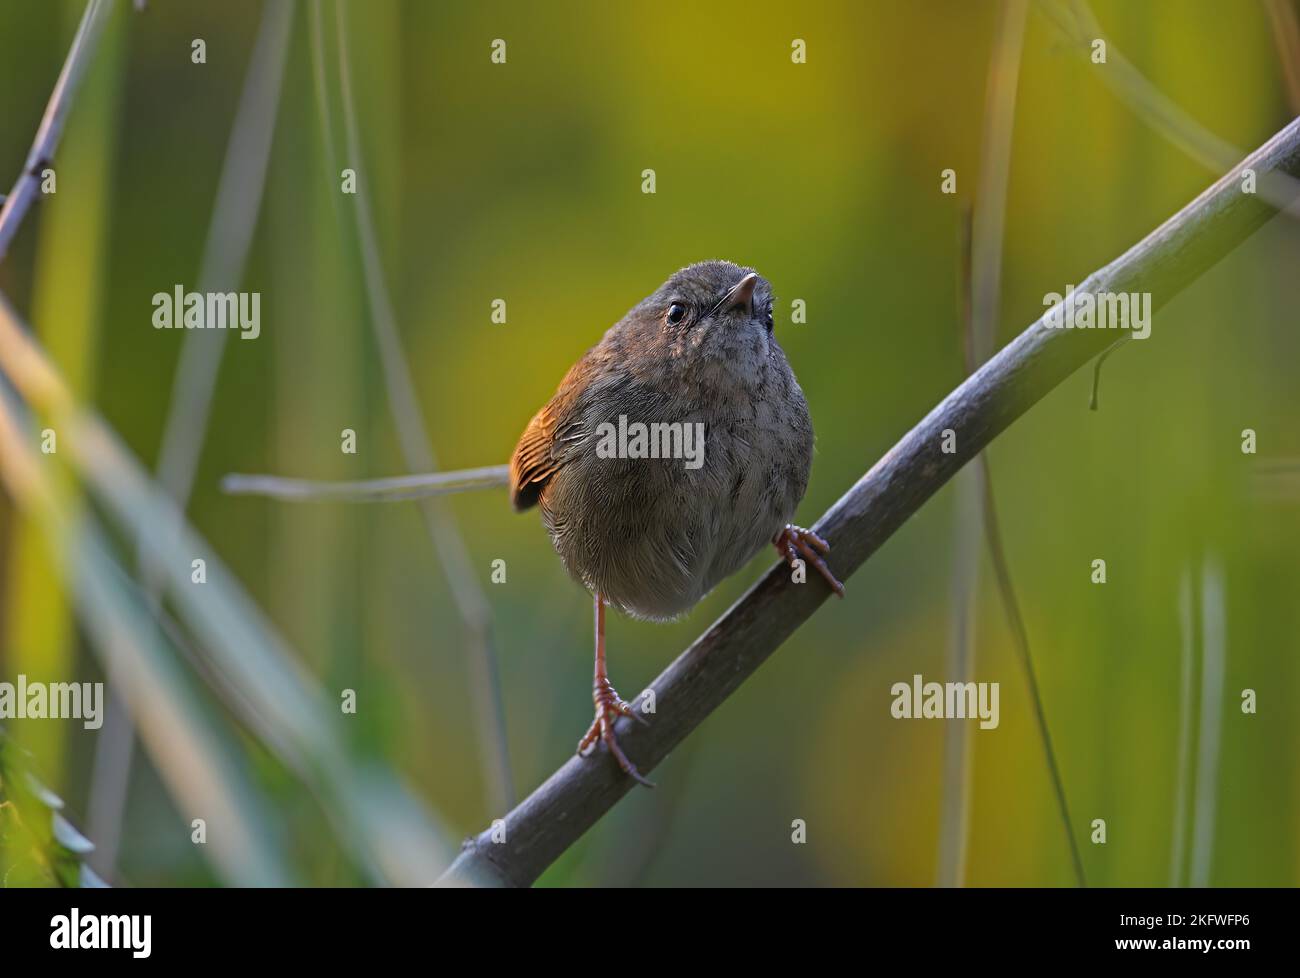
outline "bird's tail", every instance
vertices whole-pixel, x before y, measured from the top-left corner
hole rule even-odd
[[[221,481],[222,491],[234,495],[255,495],[296,502],[323,501],[367,502],[393,502],[488,488],[506,487],[509,480],[509,468],[506,464],[472,469],[402,476],[372,480],[335,482],[285,478],[278,476],[230,474]]]

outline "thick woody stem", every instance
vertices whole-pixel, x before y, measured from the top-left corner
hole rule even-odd
[[[842,581],[857,569],[949,479],[1037,401],[1107,347],[1115,338],[1108,330],[1051,328],[1061,317],[1059,306],[1031,325],[935,407],[830,508],[813,528],[833,545],[828,561]],[[629,757],[643,773],[650,771],[735,691],[831,593],[819,583],[793,584],[783,562],[767,573],[653,682],[657,711],[648,727],[621,720],[616,734]],[[1079,292],[1150,292],[1153,307],[1160,307],[1247,238],[1276,212],[1254,193],[1243,192],[1242,170],[1253,169],[1258,180],[1279,175],[1300,176],[1300,122],[1298,118],[1124,255],[1092,274],[1078,288]],[[590,764],[573,756],[505,818],[505,842],[495,843],[490,830],[468,840],[441,882],[449,885],[529,885],[635,784],[611,764]],[[956,451],[942,451],[943,432],[955,432]]]

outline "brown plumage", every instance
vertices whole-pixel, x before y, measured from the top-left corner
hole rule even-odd
[[[771,286],[754,271],[723,261],[707,261],[684,268],[626,314],[568,371],[552,399],[530,420],[509,463],[511,500],[516,511],[538,506],[552,542],[570,574],[595,594],[597,610],[596,719],[579,748],[603,739],[625,770],[640,779],[612,736],[616,715],[635,715],[617,696],[604,674],[603,603],[638,617],[663,620],[685,613],[716,585],[773,542],[787,559],[807,559],[842,593],[820,557],[826,545],[813,535],[788,525],[805,490],[813,453],[813,430],[804,396],[773,333]],[[653,432],[649,442],[679,457],[631,457],[638,449],[609,458],[614,430],[635,430],[638,424]]]

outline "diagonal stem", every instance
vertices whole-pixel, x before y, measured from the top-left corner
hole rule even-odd
[[[939,403],[824,514],[813,529],[833,543],[833,568],[842,580],[862,565],[944,484],[1035,403],[1099,353],[1113,339],[1107,331],[1051,328],[1059,313],[1049,310]],[[648,727],[620,721],[618,736],[628,756],[646,774],[707,718],[828,598],[829,588],[795,584],[781,566],[774,567],[652,682],[659,711]],[[1162,306],[1246,239],[1276,212],[1260,196],[1243,193],[1239,171],[1248,166],[1262,175],[1300,174],[1300,122],[1297,118],[1188,205],[1114,261],[1084,279],[1082,291],[1150,291],[1153,307]],[[441,882],[451,885],[529,885],[625,795],[634,784],[607,757],[596,763],[572,756],[505,818],[506,842],[495,843],[491,829],[468,841]],[[947,428],[958,433],[956,452],[941,450]]]
[[[485,764],[489,772],[489,803],[494,811],[503,811],[513,804],[514,792],[500,682],[489,609],[463,539],[447,509],[438,500],[422,500],[420,511],[463,622],[472,653],[469,664],[478,701],[476,712]],[[438,468],[403,348],[383,271],[365,178],[358,181],[352,210],[372,328],[379,349],[387,399],[405,463],[412,472],[427,472]],[[343,3],[336,3],[339,81],[347,152],[352,167],[362,173],[362,150],[352,85]],[[319,2],[311,6],[313,57],[323,66],[324,58]],[[323,67],[316,68],[318,96],[327,136],[333,132],[323,85]]]
[[[49,166],[61,137],[74,97],[89,67],[112,7],[111,0],[89,0],[60,74],[50,98],[22,172],[0,208],[0,263],[4,260],[10,245],[28,211],[38,195],[42,170]]]
[[[1019,607],[1001,537],[990,469],[987,456],[981,455],[977,461],[983,484],[984,521],[988,548],[1005,610],[1025,673],[1037,727],[1051,779],[1055,798],[1068,842],[1074,876],[1078,887],[1087,886],[1081,854],[1071,818],[1063,780],[1052,741],[1030,648],[1028,634]]]

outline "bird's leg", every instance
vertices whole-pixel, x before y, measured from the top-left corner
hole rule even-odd
[[[593,688],[593,699],[595,706],[595,720],[578,744],[578,754],[587,757],[597,740],[603,740],[623,771],[640,783],[653,788],[652,783],[642,777],[618,744],[614,729],[618,716],[629,716],[644,724],[646,720],[636,712],[633,707],[621,699],[609,679],[606,670],[605,645],[605,604],[598,591],[595,595],[595,658]]]
[[[829,552],[830,547],[829,543],[813,531],[788,523],[773,539],[773,544],[784,559],[793,567],[796,561],[803,559],[815,568],[839,597],[844,597],[845,589],[842,583],[836,578],[823,559],[823,555]]]

